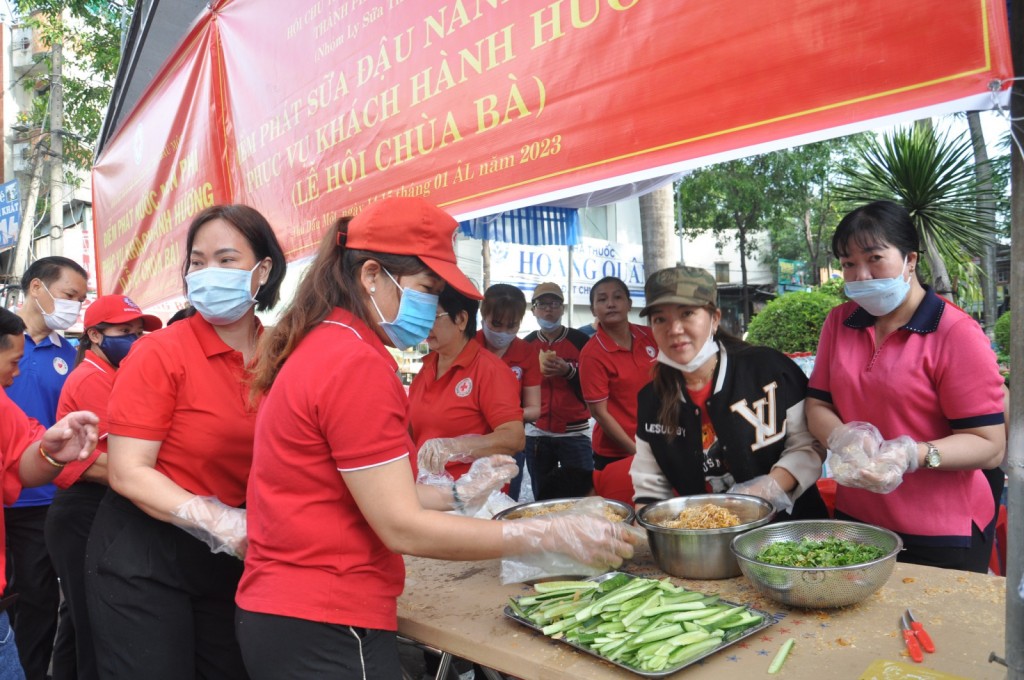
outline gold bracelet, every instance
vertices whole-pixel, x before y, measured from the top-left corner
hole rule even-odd
[[[46,453],[43,447],[41,442],[40,442],[38,451],[40,456],[50,465],[56,468],[61,469],[65,467],[65,463],[62,463],[56,460]]]

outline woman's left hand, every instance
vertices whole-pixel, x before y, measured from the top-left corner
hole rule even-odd
[[[795,504],[787,492],[782,489],[777,480],[769,475],[762,475],[733,485],[726,493],[753,495],[772,503],[777,512],[790,512]]]
[[[518,472],[518,467],[512,457],[503,455],[495,455],[478,459],[472,464],[471,468],[454,483],[453,501],[455,510],[468,515],[474,514],[486,501],[490,494],[508,483]]]
[[[71,412],[46,431],[40,443],[48,456],[61,463],[66,463],[86,459],[95,448],[98,440],[98,434],[97,427],[100,419],[93,413],[88,411]]]

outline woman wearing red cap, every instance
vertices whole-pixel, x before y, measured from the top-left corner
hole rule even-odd
[[[58,420],[72,411],[86,410],[94,412],[99,418],[100,443],[88,459],[66,464],[54,481],[59,488],[47,514],[45,529],[46,544],[59,579],[74,633],[76,657],[71,659],[56,654],[52,660],[54,677],[76,677],[87,680],[98,677],[85,591],[85,564],[86,544],[99,504],[107,489],[107,406],[116,371],[134,343],[143,333],[159,329],[163,324],[157,317],[143,314],[140,308],[126,295],[100,296],[87,307],[74,369],[63,386],[57,408]]]
[[[259,212],[245,205],[219,205],[200,211],[188,228],[182,274],[189,302],[197,313],[163,330],[140,339],[117,373],[108,408],[108,458],[110,489],[100,504],[88,544],[86,570],[88,604],[101,679],[245,678],[246,674],[234,631],[234,594],[242,569],[245,535],[245,495],[252,455],[256,405],[249,399],[248,372],[262,327],[254,312],[276,305],[285,269],[285,256],[269,223]]]
[[[449,487],[417,486],[415,452],[409,433],[409,403],[387,345],[403,349],[424,341],[436,320],[438,296],[448,284],[467,297],[481,297],[457,266],[451,238],[458,224],[448,214],[418,198],[394,198],[374,203],[353,219],[342,218],[329,230],[290,307],[262,342],[253,388],[265,391],[257,421],[253,463],[247,497],[249,549],[236,600],[239,608],[236,627],[250,677],[280,680],[319,677],[401,678],[396,641],[397,599],[404,585],[403,553],[447,559],[485,559],[522,552],[559,551],[600,566],[613,566],[631,551],[629,529],[596,517],[495,522],[438,512],[483,496],[515,473],[506,456],[478,459],[469,472]]]

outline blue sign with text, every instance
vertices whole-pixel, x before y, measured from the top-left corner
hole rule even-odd
[[[17,180],[13,180],[0,185],[0,249],[5,249],[14,246],[17,240],[21,222],[21,207],[19,186]]]

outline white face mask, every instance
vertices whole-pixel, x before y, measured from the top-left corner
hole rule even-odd
[[[499,350],[507,348],[518,335],[512,332],[501,332],[490,329],[486,323],[482,324],[484,335],[488,344],[492,347]]]
[[[44,289],[54,302],[54,310],[51,314],[44,311],[40,304],[36,301],[46,325],[50,330],[57,331],[62,331],[71,327],[77,320],[80,312],[82,303],[79,301],[55,298],[45,285],[42,285]]]
[[[894,311],[906,298],[910,289],[910,279],[903,276],[903,269],[900,274],[893,278],[872,279],[863,281],[856,281],[845,284],[844,291],[849,298],[856,302],[870,314],[876,317],[882,317]],[[905,270],[908,259],[904,257],[903,267]]]
[[[713,339],[714,329],[712,329],[707,339],[701,348],[693,358],[685,364],[677,362],[666,356],[663,352],[659,351],[657,358],[659,362],[679,370],[685,373],[694,373],[714,356],[719,352],[719,344]]]

